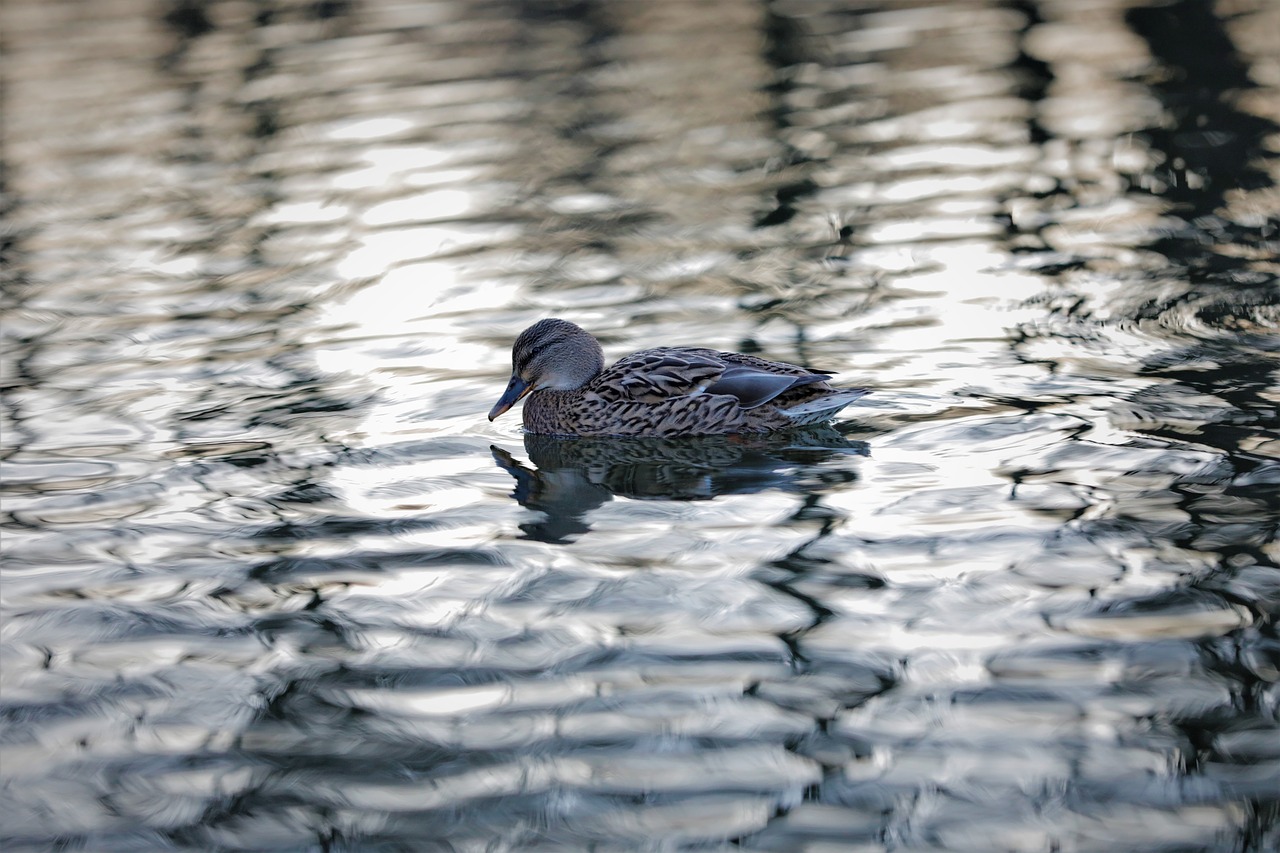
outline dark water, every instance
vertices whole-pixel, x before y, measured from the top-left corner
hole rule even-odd
[[[420,851],[743,849],[769,851],[1266,851],[1280,848],[1280,431],[1280,227],[1280,6],[1267,0],[925,2],[181,2],[9,0],[3,5],[3,657],[0,661],[0,845],[7,851]],[[516,332],[550,314],[595,330],[610,356],[669,342],[741,349],[833,371],[875,392],[829,427],[762,440],[570,442],[522,437],[514,416],[488,424]]]

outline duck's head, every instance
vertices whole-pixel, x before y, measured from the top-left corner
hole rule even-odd
[[[544,319],[524,330],[515,341],[512,351],[512,375],[505,391],[488,415],[490,421],[501,415],[530,392],[538,390],[572,390],[582,387],[603,369],[604,364],[602,348],[593,336],[573,323],[558,319]]]

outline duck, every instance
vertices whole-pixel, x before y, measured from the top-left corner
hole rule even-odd
[[[524,430],[534,435],[667,437],[772,433],[828,421],[839,411],[868,393],[867,389],[837,388],[828,383],[833,372],[816,370],[739,353],[696,347],[660,347],[629,354],[606,369],[602,347],[593,335],[570,321],[547,317],[520,332],[512,347],[512,372],[505,390],[487,416],[491,422],[522,400]]]

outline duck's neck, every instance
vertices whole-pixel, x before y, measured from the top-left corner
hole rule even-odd
[[[532,392],[526,397],[523,409],[523,422],[526,428],[533,432],[557,434],[572,434],[572,406],[581,399],[582,388],[564,390],[540,389]]]
[[[542,391],[559,392],[570,392],[579,391],[592,381],[603,369],[601,364],[596,361],[584,361],[560,367],[544,379],[540,384]]]

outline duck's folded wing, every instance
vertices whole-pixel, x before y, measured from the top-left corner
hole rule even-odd
[[[741,408],[750,409],[767,403],[789,389],[827,380],[826,372],[807,372],[800,368],[775,364],[736,354],[689,348],[664,348],[637,353],[621,360],[598,375],[592,383],[592,391],[611,402],[632,401],[654,404],[680,397],[708,394],[736,397]]]
[[[710,385],[719,380],[727,365],[710,353],[670,348],[640,352],[624,358],[600,373],[590,384],[590,392],[612,402],[631,401],[655,404],[678,397],[700,394]]]
[[[766,371],[746,365],[729,364],[719,378],[705,388],[705,393],[730,395],[737,398],[742,409],[751,409],[769,402],[788,389],[817,382],[825,381],[828,377],[822,374],[790,375]]]

